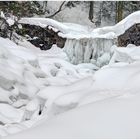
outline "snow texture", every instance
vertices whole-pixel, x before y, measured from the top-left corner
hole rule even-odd
[[[77,101],[75,106],[71,105],[71,102],[74,97],[67,99],[67,108],[62,106],[63,107],[57,107],[57,104],[61,104],[58,101],[61,100],[60,96],[64,98],[63,96],[71,93],[72,92],[80,91],[89,87],[93,80],[91,75],[95,72],[96,66],[94,69],[94,65],[88,64],[74,65],[68,62],[68,58],[65,52],[61,49],[54,45],[50,50],[46,51],[42,51],[36,48],[25,40],[19,42],[22,46],[17,45],[8,39],[0,38],[0,100],[0,135],[2,136],[17,132],[29,127],[36,122],[38,118],[42,117],[47,114],[48,117],[54,114],[58,114],[60,112],[71,109],[77,106]],[[81,85],[83,82],[83,87],[81,90]],[[80,95],[77,99],[78,99],[82,96]],[[56,99],[57,103],[54,103]],[[73,107],[68,107],[69,105]],[[59,100],[57,101],[57,97]],[[53,112],[53,108],[55,108]],[[85,66],[88,65],[88,67]]]
[[[19,20],[19,23],[24,24],[34,25],[39,26],[43,28],[49,27],[47,28],[54,30],[52,31],[57,32],[59,31],[58,35],[64,38],[72,39],[76,39],[78,40],[84,38],[90,39],[93,38],[102,38],[113,39],[115,36],[115,34],[111,32],[112,33],[107,33],[106,35],[102,34],[103,35],[98,35],[96,32],[96,34],[91,30],[94,30],[90,27],[88,27],[86,26],[73,23],[65,23],[59,22],[55,20],[47,18],[23,18]]]
[[[36,124],[33,128],[7,138],[69,138],[140,138],[139,132],[140,124],[139,118],[140,114],[139,107],[140,96],[139,93],[140,89],[139,85],[140,73],[139,74],[140,68],[140,61],[135,61],[129,64],[123,62],[113,63],[115,64],[105,66],[96,72],[93,77],[93,81],[90,82],[90,78],[85,79],[80,82],[75,83],[73,86],[74,88],[70,94],[66,94],[55,99],[52,109],[53,113],[60,113],[66,111],[67,109],[71,109],[76,106],[81,106],[81,107],[63,114],[60,114],[59,116],[48,119],[45,117]],[[92,83],[91,84],[90,89],[87,85],[87,89],[78,91],[74,92],[75,88],[82,87],[88,82]],[[46,130],[45,132],[42,130]]]
[[[140,126],[139,118],[140,114],[139,108],[140,102],[140,97],[139,93],[140,89],[139,85],[140,79],[140,69],[139,52],[140,48],[130,44],[125,48],[117,48],[112,42],[111,35],[115,36],[121,34],[135,22],[139,22],[138,18],[139,12],[134,13],[113,27],[99,29],[95,29],[90,35],[91,36],[94,31],[96,37],[92,39],[86,33],[82,33],[88,37],[84,38],[80,36],[80,40],[69,38],[66,43],[64,49],[60,49],[55,44],[49,51],[42,51],[34,47],[28,42],[24,40],[20,40],[18,45],[7,39],[0,38],[0,119],[0,134],[2,137],[8,135],[9,138],[90,138],[140,138],[139,132]],[[45,27],[48,25],[52,28],[63,30],[62,33],[69,34],[77,32],[77,36],[85,29],[79,30],[78,28],[73,30],[73,26],[64,25],[49,19],[29,19],[25,18],[20,21],[27,23],[36,24]],[[24,132],[22,131],[30,127],[34,127],[34,128]],[[21,131],[23,132],[16,135],[9,135]],[[76,108],[75,110],[65,113],[63,112]]]

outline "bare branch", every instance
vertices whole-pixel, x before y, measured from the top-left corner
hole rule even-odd
[[[46,18],[51,18],[57,14],[61,11],[62,11],[62,8],[66,1],[63,1],[58,10],[53,14],[49,16],[46,16]]]

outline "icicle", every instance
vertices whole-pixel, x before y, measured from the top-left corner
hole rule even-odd
[[[85,48],[84,57],[84,61],[85,63],[89,63],[92,55],[92,50],[93,50],[91,45],[90,40],[88,40],[87,45]]]
[[[83,47],[81,41],[82,40],[77,40],[75,46],[74,55],[75,53],[76,64],[82,63],[83,61],[83,56],[84,52],[83,51]]]
[[[64,50],[68,56],[70,61],[72,61],[74,53],[74,50],[75,40],[71,39],[67,39],[66,44],[65,42]]]
[[[111,48],[115,43],[114,42],[114,40],[110,39],[100,38],[88,39],[90,38],[85,38],[83,39],[78,40],[74,39],[67,39],[64,49],[64,50],[67,54],[69,58],[71,63],[75,64],[86,63],[92,63],[101,67],[102,66],[108,63],[109,63],[109,59],[110,59],[112,55]]]

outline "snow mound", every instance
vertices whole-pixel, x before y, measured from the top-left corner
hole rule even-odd
[[[80,71],[85,68],[84,64],[80,67],[72,64],[67,60],[69,60],[66,54],[63,50],[59,48],[54,44],[51,49],[47,51],[42,51],[37,49],[25,41],[20,41],[21,46],[17,45],[8,39],[0,38],[0,99],[0,135],[2,136],[17,132],[21,130],[32,126],[38,119],[44,115],[52,115],[61,112],[59,107],[53,111],[53,105],[56,99],[63,95],[67,94],[72,92],[81,90],[81,85],[83,85],[83,90],[89,87],[93,79],[90,77],[95,70],[95,68],[90,66],[87,67],[87,71],[81,72]],[[27,49],[26,44],[28,44],[28,48]],[[76,105],[72,107],[77,107]],[[72,108],[68,107],[68,109]]]
[[[140,48],[135,46],[135,45],[130,44],[126,47],[122,47],[116,48],[112,58],[111,63],[114,62],[122,62],[131,63],[135,61],[139,61],[140,59]]]
[[[88,27],[81,25],[70,23],[63,23],[56,21],[52,19],[46,18],[23,18],[18,22],[24,24],[36,25],[41,27],[44,28],[48,26],[51,29],[56,32],[61,31],[57,34],[60,35],[62,37],[70,39],[74,39],[91,38],[100,38],[113,39],[122,34],[128,29],[135,24],[140,22],[139,15],[140,17],[140,11],[138,11],[131,14],[121,21],[115,25],[113,26],[104,27],[95,29],[92,29]]]
[[[26,139],[27,138],[49,138],[66,139],[70,138],[71,139],[75,138],[80,139],[84,138],[87,139],[87,138],[94,139],[102,139],[100,138],[112,139],[116,138],[121,139],[140,138],[139,130],[140,128],[140,120],[139,122],[140,113],[139,109],[140,103],[140,95],[137,95],[133,97],[115,98],[109,99],[87,105],[65,113],[58,116],[48,121],[44,120],[38,124],[38,126],[15,135],[7,137],[8,138],[14,138],[12,139],[22,138]]]
[[[58,97],[55,101],[53,105],[53,111],[61,111],[54,113],[59,113],[72,108],[79,105],[76,103],[83,104],[88,104],[81,107],[62,114],[47,121],[47,119],[43,119],[38,123],[33,128],[23,132],[16,135],[10,136],[7,138],[69,138],[139,138],[140,136],[139,132],[140,126],[140,120],[139,122],[140,112],[139,108],[140,104],[140,89],[139,85],[140,77],[140,61],[137,61],[130,64],[121,62],[106,66],[97,71],[93,77],[94,81],[90,89],[86,91],[86,95],[79,98],[82,92],[84,95],[84,90],[71,93],[66,96],[66,95]],[[89,131],[84,131],[87,129]],[[45,132],[42,130],[46,130]],[[81,99],[84,98],[84,100]]]
[[[128,29],[135,24],[140,23],[140,17],[139,19],[140,15],[140,11],[137,11],[131,14],[121,21],[120,22],[113,26],[104,27],[100,28],[94,29],[91,34],[95,35],[96,36],[108,36],[108,35],[113,38],[114,38],[122,34]]]
[[[114,33],[110,33],[105,35],[100,36],[95,34],[91,34],[92,30],[92,28],[85,26],[77,24],[71,23],[62,23],[52,19],[46,18],[22,18],[19,22],[19,23],[24,24],[34,25],[39,26],[43,28],[49,27],[47,28],[54,30],[52,31],[57,32],[59,31],[58,35],[64,38],[72,39],[76,39],[78,40],[82,38],[105,38],[112,39],[112,35],[114,39]]]

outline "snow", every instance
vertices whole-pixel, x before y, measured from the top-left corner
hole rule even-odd
[[[20,122],[21,118],[22,114],[23,116],[23,111],[18,109],[15,109],[11,106],[7,104],[2,104],[1,102],[0,107],[0,116],[4,118],[5,119],[5,121],[0,120],[4,123],[13,123]],[[6,118],[7,120],[6,122]]]
[[[14,25],[15,21],[13,19],[9,18],[5,21],[10,25],[8,26],[10,26]]]
[[[114,52],[115,52],[112,58],[111,62],[113,63],[115,60],[117,62],[121,62],[132,63],[132,62],[140,60],[140,52],[139,47],[134,46],[136,45],[130,44],[126,47],[124,47],[116,48]]]
[[[46,18],[23,18],[18,22],[22,24],[27,24],[39,26],[43,28],[46,28],[48,25],[48,28],[54,30],[52,31],[56,32],[60,31],[61,32],[57,34],[60,36],[66,38],[74,38],[78,39],[82,37],[85,38],[86,38],[90,35],[90,31],[91,29],[85,26],[80,25],[72,23],[62,23],[52,19]]]
[[[82,31],[81,29],[81,34],[77,35],[79,36],[78,38],[74,36],[72,37],[74,38],[69,38],[69,34],[67,37],[67,33],[65,37],[68,38],[65,44],[64,49],[64,50],[67,54],[71,63],[76,64],[83,63],[92,63],[99,67],[101,67],[109,63],[110,60],[112,56],[112,52],[110,51],[113,47],[111,46],[116,45],[116,41],[117,37],[118,36],[122,34],[129,28],[135,24],[140,22],[139,18],[138,18],[140,15],[140,11],[138,11],[133,13],[115,25],[113,26],[106,27],[94,29],[89,31],[88,35],[84,33],[87,37],[85,37],[82,35]],[[74,29],[78,27],[76,26],[72,26]],[[123,55],[124,54],[119,52],[119,55]],[[134,57],[137,57],[136,60],[138,57],[138,55]],[[115,55],[117,55],[117,50],[116,53]],[[72,34],[74,34],[73,31]],[[124,58],[127,59],[127,57]]]
[[[109,33],[105,35],[99,35],[92,33],[92,28],[82,25],[80,25],[72,23],[62,23],[52,19],[46,18],[23,18],[18,22],[21,24],[26,24],[39,26],[43,28],[49,27],[47,28],[54,30],[52,31],[57,32],[59,31],[58,35],[64,38],[72,39],[76,39],[78,40],[84,38],[104,38],[111,39],[115,37],[114,33]]]
[[[133,23],[128,17],[113,27],[99,29],[95,29],[91,34],[88,29],[74,24],[63,24],[50,19],[36,18],[24,18],[19,22],[23,23],[37,25],[44,27],[48,26],[56,31],[60,30],[62,34],[75,37],[67,39],[65,46],[62,50],[54,44],[50,50],[46,51],[42,51],[36,48],[24,39],[19,41],[18,45],[7,39],[0,38],[0,136],[4,136],[9,135],[8,138],[91,138],[138,138],[140,137],[139,133],[140,123],[139,119],[140,115],[139,107],[140,103],[140,97],[139,93],[140,89],[139,85],[140,81],[140,69],[139,52],[140,48],[130,44],[125,48],[117,48],[114,44],[114,37],[130,26],[122,27],[127,23]],[[137,18],[139,11],[129,16],[132,17]],[[14,135],[10,135],[22,131],[21,133]],[[23,132],[26,129],[32,127],[32,128]],[[119,33],[116,31],[120,29]]]
[[[61,99],[59,97],[72,92],[81,91],[81,84],[83,84],[83,89],[87,88],[91,85],[92,79],[91,74],[98,68],[88,64],[82,64],[78,66],[69,63],[66,53],[55,45],[48,51],[42,51],[36,48],[32,45],[23,39],[24,40],[19,40],[19,44],[22,44],[22,46],[17,45],[8,39],[0,38],[0,84],[0,108],[1,116],[0,114],[1,120],[0,135],[3,136],[20,131],[23,129],[30,127],[36,122],[37,122],[38,118],[42,117],[47,114],[48,117],[52,115],[61,112],[58,110],[63,110],[63,107],[57,109],[57,105]],[[55,111],[52,111],[54,107],[54,101],[56,100]],[[77,106],[73,106],[68,108],[64,110],[68,110]],[[71,97],[69,104],[71,104],[71,100],[76,96]],[[40,110],[44,114],[39,115]],[[79,96],[76,95],[78,100],[81,95]],[[65,96],[61,98],[66,98]],[[59,100],[55,99],[59,98]],[[85,66],[90,65],[87,67]]]
[[[15,135],[8,136],[7,138],[140,138],[139,132],[140,126],[139,116],[140,117],[139,107],[140,103],[139,86],[140,73],[139,75],[140,67],[140,61],[129,64],[125,64],[120,61],[120,64],[116,63],[112,65],[105,66],[95,73],[91,82],[93,82],[92,86],[88,87],[86,84],[91,78],[87,78],[86,80],[82,80],[62,90],[63,93],[67,89],[72,90],[72,92],[58,97],[53,103],[52,110],[54,114],[61,113],[80,105],[80,107],[76,109],[70,111],[53,117],[49,119],[44,116],[33,128],[27,130]],[[58,90],[58,88],[50,88],[53,95],[61,93],[61,90]],[[53,90],[58,91],[53,94]],[[44,98],[48,98],[47,93]],[[44,97],[44,94],[39,94],[43,97]],[[82,86],[87,86],[87,89]],[[51,98],[54,96],[50,96]],[[76,92],[73,91],[76,90]],[[82,106],[81,105],[86,105]]]
[[[2,10],[1,12],[0,18],[1,16],[1,18],[5,18],[5,16]]]
[[[26,106],[26,110],[30,111],[34,111],[38,108],[39,104],[38,100],[36,99],[34,99],[30,101]]]
[[[139,20],[140,12],[140,11],[137,11],[133,13],[128,16],[124,19],[120,21],[120,22],[113,26],[104,27],[95,29],[92,31],[92,34],[96,36],[101,36],[99,35],[104,36],[110,35],[110,39],[111,37],[114,38],[121,35],[122,34],[128,29],[135,24],[140,23],[140,18]]]
[[[118,36],[122,34],[129,28],[135,24],[140,22],[139,18],[140,14],[140,11],[138,11],[131,14],[121,21],[115,25],[113,26],[104,27],[95,29],[81,25],[76,24],[72,23],[62,23],[52,19],[46,18],[23,18],[18,22],[22,24],[27,24],[40,26],[44,28],[48,26],[48,27],[56,32],[60,31],[58,34],[59,36],[70,39],[76,39],[78,40],[84,38],[99,38],[114,39]]]
[[[133,138],[140,138],[139,130],[140,128],[140,123],[139,119],[140,115],[139,109],[140,101],[139,103],[140,97],[139,93],[135,95],[130,95],[128,94],[125,96],[118,97],[112,98],[86,105],[76,109],[59,115],[59,116],[52,118],[49,120],[44,119],[33,128],[23,131],[18,134],[10,136],[6,138],[15,138],[13,139],[22,138],[61,138],[59,139],[66,138],[81,138],[79,139],[86,138],[118,138],[128,138],[126,139]]]
[[[2,12],[4,11],[0,11],[0,17],[6,20],[7,24],[10,26],[14,25],[16,18],[15,16],[11,15],[8,16],[10,17],[6,17],[4,13]]]
[[[78,81],[75,82],[70,85],[62,86],[52,86],[46,87],[42,90],[39,92],[38,92],[37,96],[42,97],[40,98],[46,99],[46,103],[45,105],[47,109],[48,107],[47,112],[48,112],[47,114],[51,113],[50,111],[54,110],[55,109],[52,109],[53,104],[60,106],[58,104],[58,100],[63,100],[62,104],[63,104],[64,108],[66,108],[66,106],[64,104],[71,104],[73,98],[77,99],[75,97],[76,95],[78,99],[82,97],[80,96],[87,93],[86,92],[91,85],[92,85],[93,81],[92,77],[87,77],[82,80]],[[73,96],[70,98],[69,94]],[[84,93],[82,93],[83,89],[84,91]],[[59,109],[56,110],[58,112]],[[78,102],[75,103],[78,104]],[[55,111],[53,111],[54,114]],[[81,93],[79,94],[80,91]],[[62,106],[61,109],[62,111]],[[81,86],[82,84],[82,88]],[[68,106],[69,109],[69,105]]]
[[[4,110],[9,111],[10,109],[12,115],[1,119],[6,125],[2,127],[0,132],[2,136],[15,133],[22,131],[21,133],[14,135],[10,135],[6,138],[74,138],[139,138],[139,114],[140,116],[139,107],[139,94],[140,64],[139,60],[134,59],[131,63],[125,62],[121,59],[116,63],[114,62],[101,68],[93,74],[86,72],[82,74],[82,69],[94,70],[99,68],[92,64],[82,63],[78,65],[74,65],[69,63],[65,54],[62,49],[57,49],[55,44],[52,49],[47,52],[41,52],[35,49],[26,48],[22,48],[23,54],[25,49],[25,55],[27,51],[32,53],[37,57],[33,57],[38,63],[38,67],[29,66],[28,62],[29,56],[25,59],[21,57],[18,63],[23,63],[25,68],[21,71],[29,78],[23,77],[25,86],[22,87],[23,91],[30,90],[23,99],[22,95],[16,93],[15,95],[19,95],[22,97],[10,105],[6,105]],[[125,48],[115,48],[115,52],[122,54],[124,52],[130,57],[137,58],[139,48],[131,45]],[[65,73],[69,69],[69,74],[63,73],[54,75],[51,74],[50,70],[55,68],[58,72],[62,69]],[[38,77],[34,77],[34,72],[39,70],[44,73],[42,78]],[[7,46],[6,48],[13,57],[17,57]],[[14,87],[18,88],[17,92],[21,90],[21,86],[17,83],[18,86],[14,85]],[[6,39],[0,39],[4,42],[7,41],[9,46],[10,41]],[[39,111],[43,112],[41,116],[37,115]],[[12,47],[17,47],[16,45],[11,43]],[[32,128],[25,131],[24,130],[32,126]],[[9,114],[2,110],[1,113]],[[17,69],[18,73],[22,70]],[[46,69],[49,65],[49,70]],[[20,50],[21,46],[18,46]],[[65,112],[69,110],[72,111]]]

